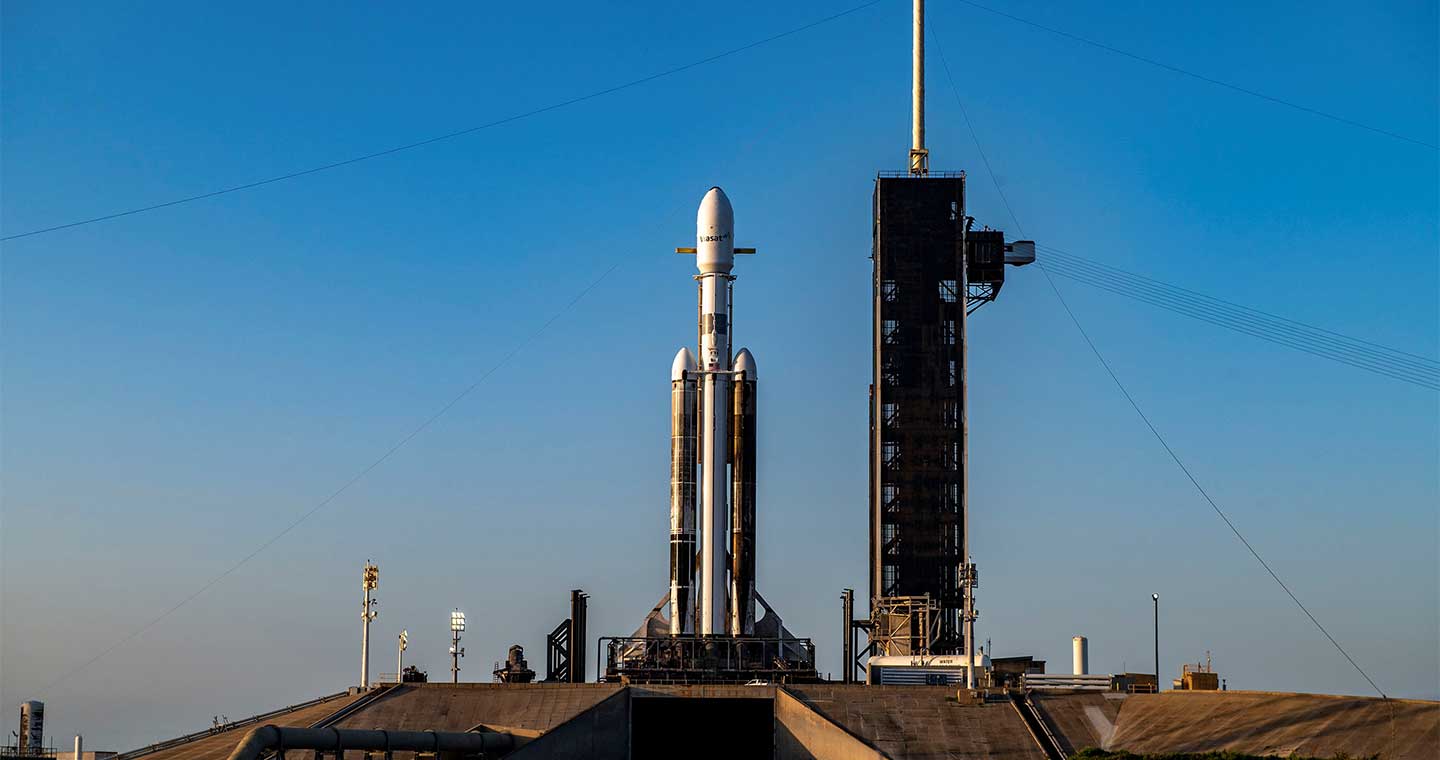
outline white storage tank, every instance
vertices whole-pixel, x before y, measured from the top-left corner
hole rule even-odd
[[[1075,636],[1072,641],[1073,651],[1073,674],[1078,675],[1088,675],[1088,639],[1084,636]]]
[[[32,699],[21,704],[20,711],[20,726],[18,734],[19,755],[32,755],[39,754],[43,748],[44,712],[44,703]]]

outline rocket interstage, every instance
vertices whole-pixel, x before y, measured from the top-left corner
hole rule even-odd
[[[677,251],[695,254],[699,273],[698,365],[683,348],[672,366],[671,563],[670,632],[674,635],[742,635],[754,633],[755,541],[755,360],[745,349],[732,358],[730,294],[735,253],[754,250],[734,248],[733,208],[721,188],[712,187],[702,199],[697,215],[696,247]],[[697,506],[699,535],[698,600],[693,592],[695,569],[689,559],[694,557]]]

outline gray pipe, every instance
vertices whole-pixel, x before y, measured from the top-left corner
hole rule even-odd
[[[302,750],[341,751],[346,750],[441,752],[471,754],[508,751],[514,747],[514,737],[504,733],[363,730],[355,729],[282,727],[266,725],[251,730],[229,756],[229,760],[257,760],[265,751]]]

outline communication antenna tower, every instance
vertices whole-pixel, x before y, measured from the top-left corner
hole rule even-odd
[[[367,560],[362,577],[363,596],[362,609],[362,657],[360,687],[364,689],[369,687],[368,675],[369,663],[369,634],[370,622],[374,620],[377,614],[374,606],[378,604],[378,600],[372,599],[371,592],[378,587],[378,568]]]

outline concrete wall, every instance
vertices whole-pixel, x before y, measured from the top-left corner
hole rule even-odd
[[[506,756],[515,760],[549,760],[563,758],[592,758],[596,760],[628,760],[630,753],[630,695],[622,690]]]
[[[858,739],[783,690],[779,690],[775,699],[775,760],[882,760],[887,756]]]

